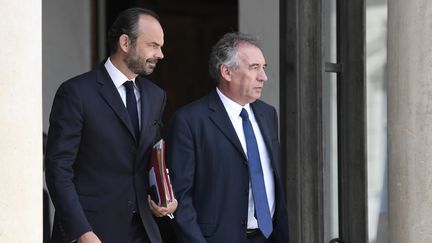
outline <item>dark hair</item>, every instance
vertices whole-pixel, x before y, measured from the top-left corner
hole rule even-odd
[[[159,16],[154,12],[150,10],[142,8],[130,8],[121,12],[111,26],[108,32],[107,40],[109,48],[111,55],[117,51],[117,46],[119,38],[122,34],[128,35],[131,41],[131,45],[134,45],[136,41],[138,33],[138,21],[140,15],[148,15],[153,17],[159,21]]]
[[[232,33],[228,33],[223,36],[212,48],[210,55],[209,62],[209,73],[211,77],[216,83],[218,85],[220,81],[221,75],[220,70],[220,66],[223,64],[231,68],[236,69],[238,66],[237,52],[237,48],[240,44],[244,43],[252,45],[262,49],[259,41],[256,37],[251,35],[238,32],[234,32]]]

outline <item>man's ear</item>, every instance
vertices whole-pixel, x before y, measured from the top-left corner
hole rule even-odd
[[[131,45],[130,42],[129,36],[125,34],[122,34],[119,38],[118,45],[119,47],[122,51],[127,53],[128,52]]]
[[[221,64],[219,70],[221,74],[222,77],[226,80],[230,82],[231,81],[231,77],[232,71],[229,67],[224,64]]]

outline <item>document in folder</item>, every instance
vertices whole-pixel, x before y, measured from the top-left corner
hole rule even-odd
[[[149,167],[149,178],[150,192],[152,200],[156,202],[160,206],[167,207],[168,203],[174,200],[174,197],[171,183],[168,171],[166,167],[165,150],[165,143],[163,139],[160,139],[153,147],[151,153],[151,157]]]

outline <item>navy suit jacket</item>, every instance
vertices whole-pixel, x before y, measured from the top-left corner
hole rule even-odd
[[[246,234],[248,207],[249,179],[247,159],[242,147],[222,102],[214,90],[208,95],[184,107],[175,113],[168,129],[167,144],[167,157],[171,172],[174,191],[179,203],[175,216],[175,229],[180,242],[189,243],[201,242],[228,243],[234,243],[247,242]],[[257,100],[251,105],[268,149],[274,173],[275,183],[276,210],[273,216],[274,230],[270,238],[276,243],[288,243],[288,226],[284,195],[278,173],[279,155],[278,128],[278,121],[275,109],[261,101]]]
[[[132,212],[138,209],[151,242],[161,242],[159,230],[149,209],[147,198],[148,186],[148,178],[147,165],[152,145],[160,136],[159,126],[165,103],[165,92],[151,82],[141,77],[135,78],[141,93],[141,133],[139,141],[135,138],[132,125],[126,108],[103,63],[98,68],[64,82],[57,91],[51,112],[46,155],[46,174],[47,184],[56,210],[52,238],[53,242],[68,242],[91,230],[104,242],[124,242],[132,221]]]

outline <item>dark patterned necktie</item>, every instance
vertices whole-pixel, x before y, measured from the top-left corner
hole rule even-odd
[[[139,139],[139,135],[140,135],[138,115],[137,104],[136,97],[134,91],[134,83],[131,81],[127,81],[123,84],[126,89],[126,106],[134,129],[135,135],[137,142]]]

